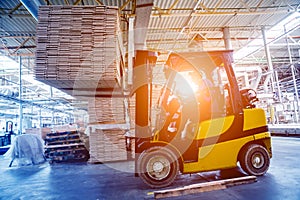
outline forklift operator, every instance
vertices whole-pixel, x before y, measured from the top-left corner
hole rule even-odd
[[[167,131],[172,132],[177,129],[177,137],[181,136],[180,139],[184,140],[188,138],[192,139],[194,135],[187,135],[195,133],[197,126],[198,128],[199,121],[210,119],[211,115],[211,98],[209,89],[209,85],[205,79],[201,75],[191,72],[187,73],[186,77],[181,73],[172,71],[170,74],[170,70],[165,70],[167,79],[169,78],[168,82],[174,82],[166,86],[167,88],[171,88],[167,95],[168,97],[165,103],[165,108],[167,113],[167,117],[164,125],[163,130]]]
[[[194,132],[193,128],[197,128],[195,126],[199,120],[198,103],[193,92],[186,90],[175,90],[176,94],[180,100],[181,104],[181,115],[179,127],[178,132],[178,134],[180,134],[182,140],[188,139],[187,138],[187,137],[191,139],[194,137],[190,135],[187,135]],[[191,87],[190,90],[192,90]]]
[[[178,90],[179,96],[181,100],[182,104],[181,124],[180,126],[182,130],[179,130],[182,139],[186,138],[188,133],[195,133],[196,129],[198,128],[199,122],[210,119],[211,117],[211,94],[209,88],[210,82],[202,76],[197,73],[197,74],[190,72],[188,75],[188,82],[193,82],[191,83],[184,82],[189,85],[183,90]],[[195,136],[191,136],[192,138]]]

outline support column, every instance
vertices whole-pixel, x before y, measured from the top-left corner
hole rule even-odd
[[[274,71],[272,62],[270,52],[269,47],[267,43],[267,41],[265,27],[261,27],[263,28],[261,29],[263,38],[264,47],[266,55],[268,67],[268,71],[270,72],[271,84],[271,90],[272,92],[276,91],[274,89],[274,78],[273,71]]]
[[[229,29],[230,28],[227,27],[223,28],[223,35],[225,47],[226,50],[231,50],[232,48],[230,33]]]
[[[134,22],[135,18],[133,17],[129,17],[128,34],[128,85],[132,85],[133,83],[133,61],[135,48],[134,47]]]
[[[136,0],[136,8],[135,12],[136,16],[135,29],[135,49],[140,50],[145,50],[146,48],[146,39],[147,31],[150,19],[150,17],[154,3],[153,5],[154,0]]]
[[[299,98],[297,86],[295,74],[295,68],[293,64],[291,64],[291,70],[293,79],[293,83],[295,92],[296,105],[294,109],[295,115],[295,122],[298,123],[299,119]]]
[[[282,98],[280,86],[278,77],[278,73],[279,72],[275,71],[276,85],[277,85],[278,95],[280,103],[282,103]]]
[[[244,73],[245,87],[248,88],[250,87],[248,74],[249,73],[245,72]]]
[[[53,128],[54,122],[55,124],[54,111],[54,106],[52,106],[51,114],[52,114],[51,125]],[[53,89],[51,85],[49,89],[50,93],[50,99],[54,98],[53,97]]]
[[[289,55],[289,60],[291,65],[291,69],[293,81],[293,84],[295,93],[296,105],[296,107],[294,103],[295,122],[298,123],[299,119],[299,98],[297,86],[295,74],[295,69],[292,58],[290,47],[288,39],[288,34],[286,30],[286,28],[284,25],[284,29],[286,36],[286,40],[288,53]]]
[[[23,126],[23,112],[22,95],[22,58],[20,55],[19,60],[19,96],[20,100],[19,107],[19,134],[22,134]]]
[[[39,110],[39,128],[42,129],[42,112],[40,107]]]

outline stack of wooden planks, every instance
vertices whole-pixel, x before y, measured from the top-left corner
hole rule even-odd
[[[124,137],[125,132],[124,130],[116,129],[104,130],[98,129],[94,129],[96,130],[91,132],[89,137],[90,145],[90,158],[89,162],[94,163],[100,163],[105,162],[116,161],[127,160],[127,155],[125,143],[125,135]]]
[[[38,135],[44,140],[45,140],[47,133],[51,132],[51,128],[44,127],[42,128],[31,128],[25,129],[25,133],[28,134],[34,134]]]
[[[128,99],[129,114],[130,120],[130,128],[133,129],[135,128],[135,112],[136,102],[135,104],[136,96],[134,95]]]
[[[124,98],[90,98],[88,102],[88,106],[89,122],[90,124],[99,123],[107,123],[116,124],[125,123],[125,113]]]
[[[82,6],[57,5],[53,6],[40,6],[39,11],[39,19],[37,27],[37,42],[36,55],[35,78],[40,81],[64,91],[72,95],[74,90],[89,89],[94,93],[96,88],[114,88],[119,82],[115,80],[120,80],[120,45],[119,36],[120,32],[118,11],[118,7],[96,6]]]
[[[134,128],[134,108],[135,104],[131,104],[124,98],[118,98],[97,98],[89,99],[88,103],[89,125],[91,127],[95,127],[89,131],[89,140],[90,154],[91,156],[89,162],[94,163],[116,161],[131,159],[134,155],[134,148],[130,151],[126,149],[126,141],[125,132],[131,128]],[[126,115],[127,111],[130,118],[130,122],[126,119]],[[133,96],[130,100],[131,101],[135,99]],[[135,147],[132,144],[131,147]]]

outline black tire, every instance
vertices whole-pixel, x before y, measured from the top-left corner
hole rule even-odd
[[[250,175],[259,176],[263,175],[268,171],[270,163],[270,157],[267,151],[263,146],[256,144],[252,144],[248,146],[242,151],[240,158],[239,159],[239,160],[241,167],[246,173]]]
[[[177,175],[179,168],[177,158],[173,152],[167,148],[161,147],[155,146],[157,147],[152,147],[146,150],[139,156],[138,161],[138,169],[139,175],[146,184],[153,188],[160,188],[168,186],[174,181]]]

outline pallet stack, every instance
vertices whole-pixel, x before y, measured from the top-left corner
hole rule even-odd
[[[77,131],[66,131],[62,132],[58,132],[48,133],[45,140],[45,156],[50,159],[50,162],[58,162],[79,161],[87,161],[89,158],[89,153],[85,146],[85,144],[82,138],[83,133],[81,133]]]
[[[36,55],[35,78],[40,81],[64,91],[72,95],[83,88],[95,93],[97,88],[114,88],[119,83],[115,80],[120,80],[120,62],[121,58],[120,49],[121,43],[119,35],[121,32],[119,28],[118,7],[96,6],[55,6],[41,6],[39,9],[39,21],[37,27],[37,42]]]

